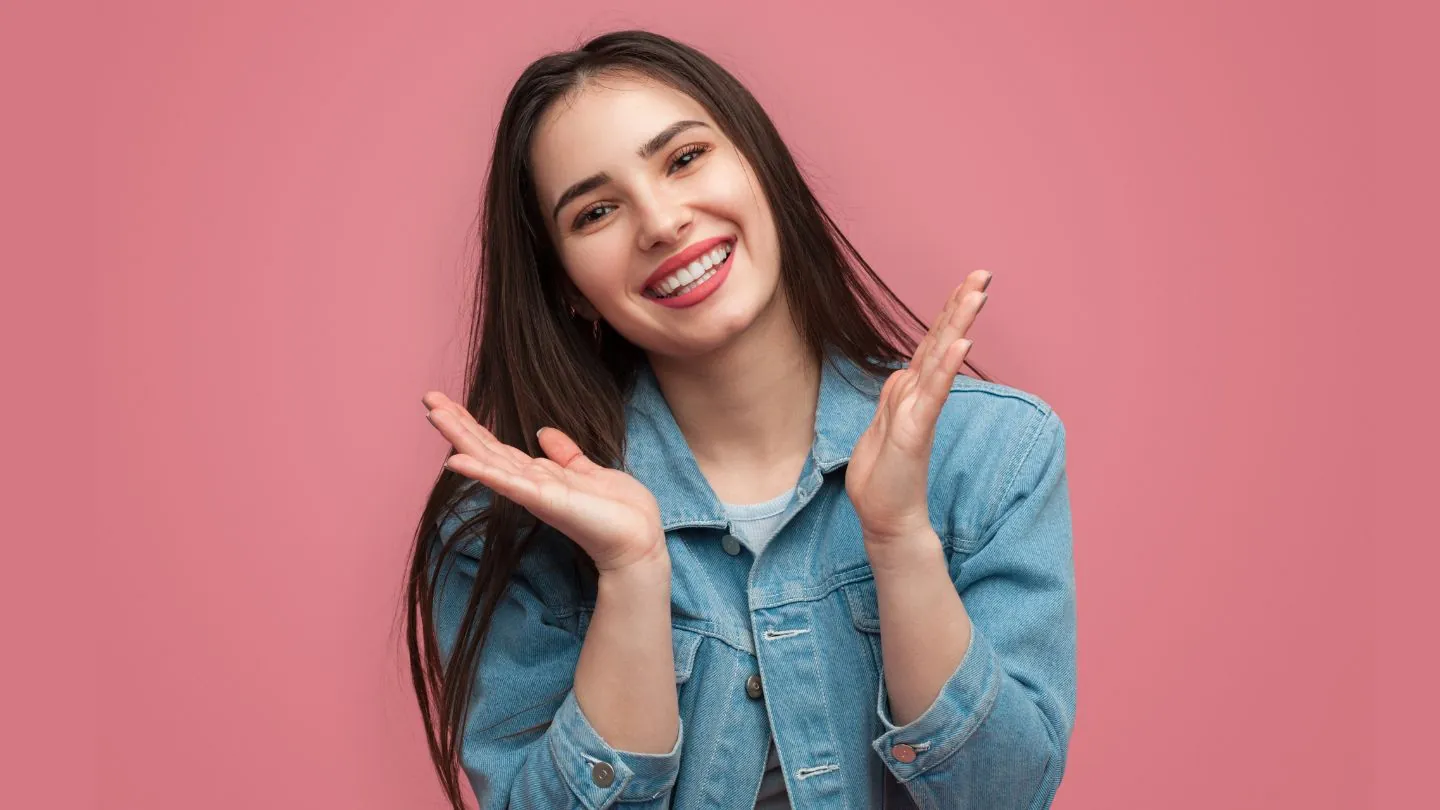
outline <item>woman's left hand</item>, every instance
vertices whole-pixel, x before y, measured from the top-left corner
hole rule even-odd
[[[972,342],[965,335],[988,296],[984,293],[992,274],[978,269],[953,291],[931,329],[916,349],[909,367],[893,371],[882,388],[873,421],[855,444],[846,474],[846,490],[859,517],[865,542],[872,544],[916,536],[918,532],[932,531],[927,502],[929,464],[937,419]]]

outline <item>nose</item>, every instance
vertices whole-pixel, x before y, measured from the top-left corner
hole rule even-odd
[[[642,251],[649,251],[657,245],[677,242],[692,221],[693,215],[688,206],[669,196],[664,190],[652,189],[637,206],[639,215],[638,220],[637,238],[639,247]]]

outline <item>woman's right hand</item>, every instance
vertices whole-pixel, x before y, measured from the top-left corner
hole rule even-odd
[[[537,438],[547,457],[532,457],[520,449],[504,444],[477,422],[469,412],[442,393],[431,390],[422,397],[430,421],[458,451],[447,460],[445,467],[475,480],[526,508],[531,514],[576,542],[591,557],[600,573],[615,573],[637,564],[665,563],[669,561],[656,498],[644,485],[627,473],[598,465],[586,457],[572,439],[556,428],[544,427]]]

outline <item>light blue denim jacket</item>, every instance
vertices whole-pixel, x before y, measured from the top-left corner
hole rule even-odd
[[[844,489],[844,472],[853,446],[874,415],[879,389],[853,363],[835,353],[823,367],[813,445],[779,532],[757,557],[729,541],[723,507],[700,471],[648,367],[642,370],[627,403],[626,469],[655,493],[671,559],[673,648],[680,715],[680,736],[669,754],[641,754],[614,749],[591,727],[574,696],[572,679],[595,602],[593,587],[578,586],[563,553],[564,538],[549,529],[520,567],[497,611],[482,659],[463,741],[461,761],[483,808],[655,808],[753,810],[772,731],[793,807],[831,810],[874,808],[1047,808],[1064,772],[1076,701],[1076,612],[1064,429],[1058,415],[1039,397],[1003,385],[957,375],[938,422],[930,467],[928,501],[932,523],[943,543],[949,573],[974,624],[970,647],[932,705],[908,725],[894,724],[886,701],[876,589],[857,518]],[[447,570],[437,597],[442,658],[449,658],[483,541],[473,539]],[[443,540],[488,500],[479,485],[440,526]]]

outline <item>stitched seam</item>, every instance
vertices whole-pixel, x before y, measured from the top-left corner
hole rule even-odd
[[[732,718],[738,701],[732,699],[721,701],[724,708],[723,720],[718,728],[733,728],[734,724]],[[710,741],[709,746],[710,750],[708,759],[704,767],[700,772],[708,774],[717,772],[714,766],[715,759],[719,752],[720,746]],[[735,669],[732,664],[732,672]],[[699,712],[694,713],[698,716]]]
[[[535,709],[559,697],[562,702],[565,696],[571,689],[572,685],[567,685],[560,690],[544,697],[531,704],[504,717],[482,728],[474,729],[471,733],[479,733],[487,731],[512,719]]]
[[[591,804],[586,794],[577,787],[566,766],[562,762],[562,757],[558,749],[560,734],[548,734],[550,742],[550,749],[552,756],[552,762],[559,774],[562,781],[580,803],[588,808]]]
[[[1042,399],[1034,395],[1012,387],[999,387],[997,384],[964,375],[957,375],[956,380],[950,388],[950,393],[976,393],[1006,399],[1022,401],[1039,410],[1044,410],[1045,406]]]
[[[873,578],[873,571],[867,562],[843,570],[831,575],[817,585],[802,590],[791,596],[785,596],[773,601],[766,601],[755,609],[770,609],[800,602],[810,602],[823,600],[836,590],[855,583]],[[953,536],[937,533],[942,543],[942,548],[948,558],[958,549],[959,543]]]
[[[815,766],[801,769],[796,772],[796,776],[797,780],[802,780],[841,769],[838,764],[828,763],[820,766]]]
[[[776,640],[812,632],[808,627],[803,629],[775,630],[768,629],[764,631],[763,636],[766,640]]]
[[[1011,457],[1016,459],[1011,468],[1004,486],[992,500],[982,524],[983,528],[978,537],[982,541],[977,543],[977,548],[984,546],[991,530],[999,517],[998,512],[1018,480],[1025,463],[1036,446],[1053,411],[1044,413],[1027,427],[1030,434],[1021,451],[1010,450]],[[1025,436],[1025,431],[1020,431],[1017,437],[1017,445]]]
[[[911,777],[914,778],[939,766],[960,752],[971,739],[975,731],[989,716],[997,699],[1004,680],[1007,676],[997,664],[997,670],[993,685],[985,694],[969,722],[956,732],[955,737],[964,737],[964,742],[953,748],[941,758],[923,770],[918,772]]]

